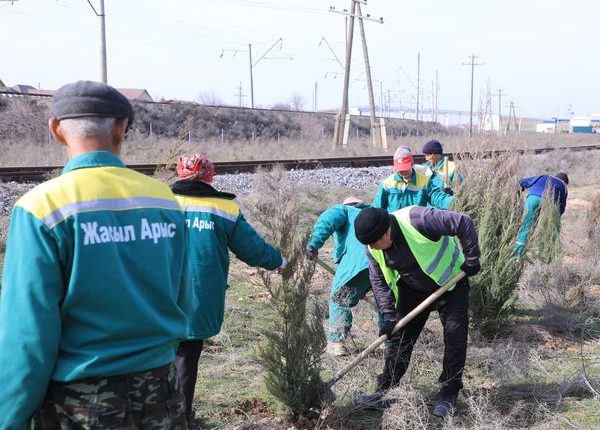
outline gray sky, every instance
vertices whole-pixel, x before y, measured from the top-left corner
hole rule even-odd
[[[417,53],[421,52],[421,79],[426,107],[431,106],[432,85],[436,69],[439,73],[440,109],[468,110],[470,85],[469,55],[475,53],[483,65],[475,68],[475,108],[489,84],[495,95],[499,87],[504,90],[502,109],[505,114],[510,100],[517,105],[517,115],[542,118],[566,114],[570,105],[576,114],[600,113],[600,98],[597,84],[600,56],[596,46],[600,33],[600,1],[589,0],[370,0],[362,11],[374,17],[383,16],[385,24],[365,22],[376,100],[389,92],[393,106],[414,104],[417,78]],[[325,38],[343,63],[345,16],[329,12],[330,5],[339,10],[349,7],[349,0],[161,0],[105,0],[107,20],[108,82],[117,87],[145,88],[155,97],[199,100],[201,95],[209,94],[228,104],[237,105],[240,82],[245,106],[250,104],[248,43],[252,43],[255,61],[281,37],[283,41],[254,67],[255,106],[265,106],[289,101],[293,94],[300,94],[308,111],[313,108],[314,86],[318,84],[318,109],[335,108],[341,103],[342,69],[321,38]],[[86,0],[20,0],[13,3],[0,1],[0,77],[7,85],[26,84],[52,89],[78,79],[99,80],[99,27],[97,18]],[[356,25],[351,77],[350,104],[366,106],[368,102],[359,33]],[[493,97],[493,110],[497,113],[498,99]],[[89,0],[97,8],[99,0]]]

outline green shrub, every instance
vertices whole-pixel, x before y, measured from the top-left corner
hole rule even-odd
[[[323,313],[316,301],[311,299],[309,288],[315,266],[305,258],[304,247],[308,239],[309,231],[301,226],[302,211],[298,199],[298,192],[287,180],[286,173],[278,169],[268,173],[261,173],[256,176],[253,193],[249,201],[253,218],[261,224],[269,241],[279,247],[289,262],[282,276],[265,271],[259,271],[262,286],[266,288],[271,297],[270,305],[274,315],[270,324],[262,333],[265,339],[256,349],[256,358],[266,371],[265,382],[268,391],[288,408],[291,418],[295,419],[306,412],[313,404],[322,386],[320,377],[321,365],[321,356],[326,344],[325,332],[323,326]]]
[[[544,264],[549,264],[560,258],[563,252],[560,240],[561,217],[558,205],[553,200],[552,191],[549,187],[544,194],[539,208],[539,212],[536,225],[532,226],[533,234],[531,242],[531,249],[536,252],[536,258]]]
[[[457,188],[454,210],[467,213],[473,218],[477,228],[481,253],[481,272],[476,276],[471,278],[470,308],[473,325],[485,335],[493,336],[502,328],[510,317],[515,297],[515,291],[523,266],[523,261],[515,258],[514,248],[523,213],[523,203],[517,191],[519,157],[512,152],[490,159],[485,159],[480,155],[475,155],[468,160],[462,160],[459,165],[462,181]]]

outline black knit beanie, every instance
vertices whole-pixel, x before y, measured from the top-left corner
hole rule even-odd
[[[361,210],[354,222],[355,233],[357,238],[362,244],[369,245],[376,242],[386,233],[390,226],[390,216],[387,210],[378,208],[366,208]]]
[[[443,154],[442,146],[440,142],[436,140],[430,140],[424,145],[422,150],[423,154]]]

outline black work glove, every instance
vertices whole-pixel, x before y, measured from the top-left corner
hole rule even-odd
[[[451,196],[455,195],[454,194],[453,191],[450,187],[446,187],[443,189],[444,193],[445,193]]]
[[[309,246],[306,247],[305,252],[306,255],[309,260],[312,261],[316,260],[318,256],[318,249],[315,248],[309,245]]]
[[[385,335],[389,338],[391,337],[392,333],[393,330],[397,322],[398,322],[397,317],[395,314],[384,314],[383,317],[383,321],[382,326],[379,332],[379,336]]]
[[[466,261],[461,265],[460,269],[469,277],[476,275],[480,270],[480,264],[478,263],[474,265],[468,265]]]

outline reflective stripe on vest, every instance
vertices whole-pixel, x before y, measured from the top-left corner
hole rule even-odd
[[[396,219],[411,251],[420,267],[437,285],[441,286],[454,276],[458,274],[464,261],[463,253],[453,237],[443,236],[437,241],[432,241],[420,233],[410,222],[410,206],[391,213]],[[369,251],[379,265],[386,281],[390,286],[397,302],[398,298],[397,280],[401,277],[397,271],[390,268],[386,265],[383,251],[369,247]],[[455,289],[453,285],[449,290]]]

